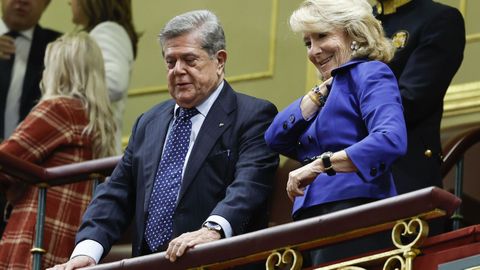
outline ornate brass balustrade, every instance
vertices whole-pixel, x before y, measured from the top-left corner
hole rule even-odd
[[[387,269],[393,269],[399,265],[407,266],[418,253],[417,249],[422,242],[429,228],[423,223],[434,218],[451,215],[460,203],[459,199],[445,190],[432,187],[325,215],[304,220],[281,225],[254,232],[200,245],[190,250],[177,261],[172,263],[165,259],[165,252],[98,265],[90,268],[91,270],[110,269],[167,269],[171,270],[182,269],[227,269],[234,266],[244,265],[254,263],[264,263],[268,269],[277,269],[286,265],[292,265],[290,269],[300,269],[301,252],[379,232],[391,230],[395,240],[391,248],[397,247],[382,258],[385,262]],[[362,263],[354,261],[347,264],[324,269],[362,269]],[[400,241],[402,234],[407,234],[415,233],[415,239],[405,244]]]

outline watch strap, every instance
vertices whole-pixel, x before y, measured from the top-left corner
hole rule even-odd
[[[320,156],[321,159],[324,166],[324,169],[328,176],[332,176],[336,175],[336,171],[334,170],[330,159],[333,154],[332,152],[326,152],[321,155]]]

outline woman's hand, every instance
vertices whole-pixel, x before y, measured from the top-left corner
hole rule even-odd
[[[286,188],[287,193],[289,198],[293,201],[296,196],[300,196],[304,195],[304,191],[306,186],[313,182],[318,175],[323,172],[323,163],[319,160],[314,160],[314,161],[300,168],[290,172]]]
[[[314,115],[320,108],[309,96],[308,92],[302,100],[301,105],[302,117],[303,115],[304,119],[308,119]],[[319,86],[320,92],[323,96],[327,96],[329,93],[329,89],[331,84],[333,80],[333,77],[330,77],[330,78],[326,80]]]
[[[330,77],[330,78],[322,82],[323,83],[319,86],[320,90],[320,93],[325,96],[328,96],[330,90],[329,90],[333,80],[333,77]]]
[[[317,159],[304,166],[289,173],[289,178],[287,184],[286,190],[289,198],[293,201],[296,196],[304,196],[304,191],[306,186],[312,183],[319,174],[324,172],[325,168],[321,159]],[[347,173],[359,171],[355,165],[348,156],[345,150],[341,150],[333,154],[330,159],[334,170],[338,173]]]

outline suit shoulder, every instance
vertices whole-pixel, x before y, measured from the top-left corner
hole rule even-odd
[[[175,104],[173,100],[169,100],[165,101],[155,105],[148,110],[146,111],[142,114],[144,119],[147,120],[156,117],[158,114],[163,113],[170,108],[174,108],[173,107]]]
[[[365,78],[375,76],[386,73],[394,75],[393,74],[392,70],[389,68],[387,64],[377,60],[370,60],[372,61],[367,61],[359,63],[357,66],[352,69],[352,72],[357,74],[358,77]]]
[[[245,94],[236,92],[235,93],[237,97],[237,103],[241,106],[272,106],[276,108],[274,104],[269,101],[270,100],[263,99]]]
[[[431,4],[430,8],[428,10],[432,17],[437,18],[459,19],[463,22],[463,17],[458,9],[454,7],[444,4],[437,2],[433,2],[433,1],[429,4]]]
[[[62,33],[52,29],[46,28],[44,28],[40,27],[40,30],[44,36],[47,40],[51,40],[52,41],[56,39],[62,35]]]

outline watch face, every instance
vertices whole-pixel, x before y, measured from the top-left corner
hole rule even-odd
[[[205,227],[212,230],[221,231],[222,229],[220,225],[214,223],[208,222],[204,224],[204,228]]]

